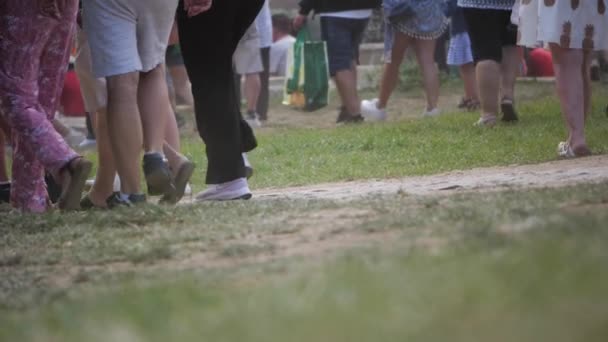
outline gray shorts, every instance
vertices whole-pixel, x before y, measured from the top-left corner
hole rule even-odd
[[[83,0],[83,10],[84,28],[88,38],[92,55],[93,70],[95,77],[105,77],[136,72],[147,72],[164,62],[166,48],[174,19],[178,0]]]
[[[233,55],[233,61],[236,73],[242,75],[261,73],[264,69],[261,58],[260,39],[256,26],[254,22],[248,29],[247,31],[240,41]]]

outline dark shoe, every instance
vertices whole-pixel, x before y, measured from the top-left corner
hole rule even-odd
[[[250,162],[249,161],[246,153],[242,153],[243,160],[245,168],[245,174],[247,179],[249,179],[253,176],[254,172],[254,170]]]
[[[149,195],[153,196],[170,194],[176,190],[172,182],[172,176],[169,167],[161,154],[157,153],[149,153],[144,155],[143,162],[143,169],[146,180]]]
[[[9,183],[5,183],[7,184],[1,184],[0,187],[0,204],[3,203],[10,203],[10,196],[11,184]]]
[[[145,203],[147,200],[145,194],[130,194],[127,199],[123,199],[119,192],[115,192],[106,200],[107,208],[112,209],[118,207],[130,207],[137,204]]]
[[[62,186],[62,192],[60,197],[58,200],[58,207],[63,210],[76,210],[80,209],[80,202],[87,178],[92,168],[92,163],[80,157],[71,161],[65,166],[64,170],[69,172],[70,177],[68,182]]]
[[[339,109],[338,116],[336,120],[336,123],[341,123],[345,121],[349,115],[348,114],[345,107],[340,107]]]
[[[341,107],[340,110],[339,114],[337,118],[336,123],[340,124],[341,123],[345,124],[358,123],[362,123],[364,120],[363,116],[359,114],[355,115],[352,115],[347,112],[345,107]]]
[[[57,203],[60,197],[62,192],[62,188],[60,184],[57,183],[55,179],[50,173],[46,173],[45,176],[45,182],[49,199],[52,203]]]
[[[187,185],[191,178],[195,168],[195,164],[190,161],[185,161],[180,167],[173,181],[175,190],[170,194],[166,194],[160,199],[160,203],[173,204],[177,203],[183,198],[185,191]]]
[[[513,100],[507,99],[503,99],[501,102],[501,110],[503,115],[501,120],[504,122],[514,122],[518,121],[518,116],[515,110]]]
[[[357,124],[362,123],[364,122],[364,118],[363,116],[359,114],[355,115],[351,115],[347,114],[345,118],[341,121],[341,123],[346,124]]]
[[[88,194],[81,199],[80,204],[81,210],[90,210],[97,207],[91,200]]]

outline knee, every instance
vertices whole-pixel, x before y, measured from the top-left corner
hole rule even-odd
[[[113,100],[128,99],[135,99],[137,95],[137,91],[139,80],[139,76],[137,72],[130,73],[121,75],[111,76],[107,78],[107,84],[108,98]]]
[[[159,64],[154,68],[149,71],[141,73],[141,77],[142,79],[153,78],[164,77],[165,73],[165,69],[164,64]]]

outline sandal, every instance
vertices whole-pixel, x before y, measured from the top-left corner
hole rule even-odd
[[[180,167],[173,181],[175,187],[173,191],[169,193],[162,196],[159,203],[171,204],[175,204],[183,198],[187,185],[191,178],[195,168],[195,164],[190,161],[184,161]]]
[[[63,181],[61,194],[58,201],[58,207],[62,210],[76,210],[80,209],[80,202],[87,178],[92,168],[92,164],[91,162],[80,157],[72,160],[62,169],[68,172],[70,177],[68,182]]]
[[[588,156],[592,154],[590,150],[585,146],[574,149],[571,146],[568,142],[559,142],[557,149],[557,153],[560,158],[569,159]]]
[[[496,117],[492,116],[488,116],[486,117],[482,117],[476,122],[474,124],[475,127],[484,127],[491,128],[495,126],[497,122],[497,121]]]

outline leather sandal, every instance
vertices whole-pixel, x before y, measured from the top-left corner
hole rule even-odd
[[[92,163],[80,157],[72,160],[64,167],[62,171],[67,171],[69,174],[69,179],[66,183],[64,179],[62,186],[62,192],[58,202],[58,207],[62,210],[76,210],[80,209],[80,202],[83,190],[84,190],[86,181],[92,169]]]

